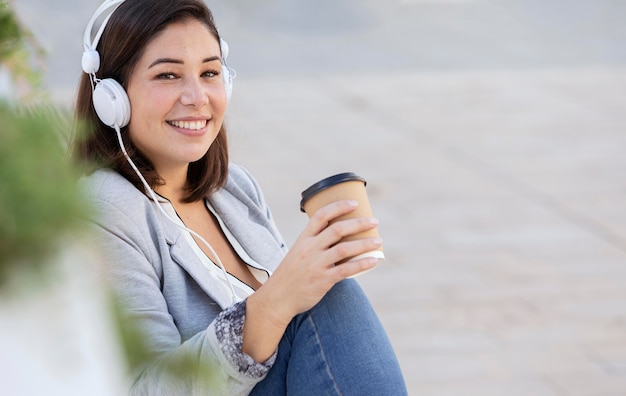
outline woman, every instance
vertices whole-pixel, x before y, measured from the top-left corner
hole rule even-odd
[[[226,134],[223,123],[230,81],[224,61],[226,52],[208,9],[200,0],[111,0],[98,10],[92,21],[111,15],[90,43],[91,22],[86,33],[84,67],[76,105],[77,116],[94,126],[91,134],[75,142],[74,155],[83,162],[99,166],[84,179],[85,188],[98,210],[95,235],[104,252],[108,282],[124,304],[126,315],[143,331],[152,359],[135,376],[132,391],[137,394],[166,394],[275,395],[286,394],[401,395],[407,393],[397,360],[378,319],[355,281],[345,279],[376,265],[375,259],[368,258],[335,266],[340,260],[380,247],[380,239],[368,239],[338,243],[342,237],[376,227],[376,219],[361,218],[341,221],[328,226],[330,221],[355,209],[355,203],[341,200],[317,211],[292,247],[287,251],[257,184],[246,170],[228,162]],[[174,380],[163,374],[184,356],[192,356],[197,367],[210,367],[211,381],[189,374]],[[122,109],[102,109],[103,104],[117,106],[122,101]]]

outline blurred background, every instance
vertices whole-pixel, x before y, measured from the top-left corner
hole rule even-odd
[[[377,309],[395,347],[412,395],[453,395],[614,396],[626,394],[626,25],[625,0],[290,0],[236,0],[225,2],[207,1],[230,48],[229,65],[238,71],[227,119],[233,159],[247,167],[259,180],[287,242],[294,242],[307,219],[299,210],[300,192],[319,179],[338,172],[353,171],[365,177],[388,257],[377,269],[358,278]],[[16,0],[14,4],[19,16],[47,52],[45,86],[55,103],[70,110],[80,71],[83,27],[100,2],[80,0]]]

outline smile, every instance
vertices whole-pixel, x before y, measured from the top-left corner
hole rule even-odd
[[[185,129],[194,130],[199,130],[204,128],[207,124],[207,120],[201,120],[197,121],[168,121],[169,124],[176,127]]]

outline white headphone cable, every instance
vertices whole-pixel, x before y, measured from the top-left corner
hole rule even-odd
[[[178,227],[190,233],[203,243],[209,250],[215,259],[216,262],[222,271],[227,282],[232,296],[232,303],[237,302],[241,300],[235,293],[233,285],[225,268],[215,251],[211,246],[204,238],[194,231],[180,224],[170,217],[170,215],[164,210],[159,202],[155,192],[154,192],[129,156],[124,146],[119,126],[114,126],[120,147],[125,157],[141,181],[151,198],[164,216],[171,222]]]

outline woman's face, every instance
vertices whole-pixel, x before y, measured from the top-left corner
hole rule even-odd
[[[198,160],[206,153],[218,134],[222,124],[227,104],[227,100],[221,73],[221,60],[219,43],[203,23],[196,20],[190,20],[185,22],[171,24],[150,41],[131,74],[127,90],[131,106],[131,117],[128,130],[133,143],[153,164],[159,174],[164,175],[170,170],[181,167]]]

